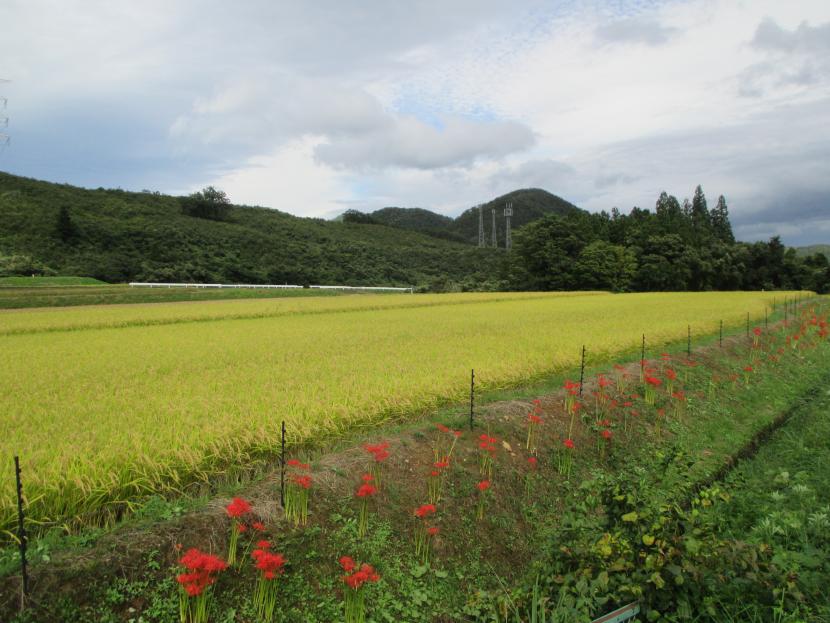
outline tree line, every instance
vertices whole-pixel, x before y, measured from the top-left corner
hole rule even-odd
[[[669,291],[807,289],[823,293],[830,291],[830,266],[825,255],[817,253],[801,258],[793,248],[786,248],[777,236],[765,242],[743,243],[735,240],[725,199],[720,195],[715,208],[709,209],[703,189],[698,185],[691,201],[680,201],[663,191],[652,211],[635,207],[626,215],[615,208],[611,212],[589,213],[581,211],[562,215],[550,215],[526,225],[514,234],[514,248],[505,263],[505,282],[509,288],[517,290],[564,290],[601,289],[619,292],[640,291]]]

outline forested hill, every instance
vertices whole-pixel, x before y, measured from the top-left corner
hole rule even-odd
[[[141,193],[102,189],[92,190],[34,180],[0,172],[0,274],[59,274],[88,276],[111,282],[134,280],[151,281],[379,285],[429,285],[449,282],[471,288],[493,287],[498,278],[499,253],[381,224],[366,225],[296,217],[276,210],[216,203],[206,208],[187,199],[148,192]]]
[[[455,219],[420,208],[387,207],[367,214],[352,210],[343,215],[343,220],[350,222],[367,224],[376,223],[422,232],[430,235],[472,244],[478,244],[479,224],[479,208],[476,206],[468,209]],[[548,215],[563,216],[581,211],[577,206],[545,190],[532,188],[516,190],[482,205],[486,245],[492,245],[493,220],[492,211],[496,211],[496,237],[499,248],[504,246],[505,223],[504,210],[508,204],[512,204],[512,229],[516,229],[526,224]]]

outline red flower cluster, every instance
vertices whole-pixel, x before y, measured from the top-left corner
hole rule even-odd
[[[382,443],[371,445],[373,444],[367,444],[363,447],[369,454],[373,456],[375,461],[379,463],[389,457],[388,446],[389,448],[389,442],[380,442]]]
[[[568,438],[563,441],[563,445],[568,449],[573,449],[575,446],[574,442],[572,439]]]
[[[303,463],[296,459],[289,459],[286,463],[287,466],[302,470],[310,470],[310,465],[306,463]]]
[[[440,528],[436,526],[432,526],[428,528],[427,529],[427,534],[431,536],[435,536],[440,532]]]
[[[434,514],[436,511],[436,506],[432,504],[424,504],[415,510],[414,514],[420,518],[424,518],[431,514]]]
[[[343,580],[346,585],[353,590],[358,590],[367,582],[378,582],[380,577],[371,565],[364,563],[358,569],[354,560],[348,556],[344,556],[340,558],[339,563],[347,575],[343,576]]]
[[[667,368],[665,371],[665,375],[669,380],[673,381],[677,379],[677,373],[671,368]]]
[[[241,498],[235,497],[232,501],[226,508],[226,512],[229,517],[238,518],[250,513],[252,510],[251,505],[246,501]]]
[[[486,434],[481,434],[479,438],[480,441],[479,446],[480,449],[493,455],[497,450],[497,438],[491,437]]]
[[[540,424],[542,420],[541,421],[541,417],[533,413],[529,413],[528,415],[528,419],[529,423],[536,424]]]
[[[601,433],[601,436],[605,439],[610,441],[611,437],[612,439],[612,434],[611,430],[607,429],[603,429]]]
[[[662,382],[659,378],[652,376],[646,376],[645,380],[649,384],[655,387],[659,387],[662,383]]]
[[[571,396],[575,396],[579,394],[580,383],[569,380],[566,380],[564,384],[564,388]]]
[[[309,489],[312,484],[312,477],[309,475],[303,475],[295,474],[292,478],[294,483],[300,487],[304,489]]]
[[[357,489],[356,494],[357,497],[364,498],[369,497],[377,493],[378,489],[373,485],[367,482],[366,482]]]
[[[602,374],[598,375],[598,383],[599,387],[603,389],[613,384],[613,382]]]
[[[529,466],[534,470],[537,466],[537,459],[535,456],[531,456],[527,459]]]
[[[215,574],[226,569],[228,565],[225,561],[216,556],[202,552],[195,548],[190,548],[178,562],[190,572],[176,576],[177,581],[191,598],[200,595],[205,589],[216,581]]]
[[[252,552],[252,557],[256,562],[256,568],[262,571],[263,578],[267,580],[272,580],[278,575],[283,573],[286,560],[281,553],[274,553],[270,551],[270,542],[262,540],[257,543],[258,548]]]
[[[434,463],[434,467],[438,470],[445,469],[450,466],[449,465],[449,460],[445,459],[444,460],[438,461]]]
[[[489,489],[490,487],[490,482],[489,480],[485,480],[480,482],[475,486],[477,487],[479,491],[483,492]]]
[[[762,332],[761,328],[759,327],[755,327],[753,330],[753,334],[756,336],[760,336]]]

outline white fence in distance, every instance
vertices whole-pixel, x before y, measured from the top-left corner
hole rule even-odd
[[[212,284],[139,282],[130,282],[128,286],[135,287],[164,288],[191,288],[204,289],[208,288],[223,289],[303,289],[303,286],[298,285],[280,284]],[[331,285],[310,285],[310,289],[337,290],[406,292],[413,293],[414,289],[410,287],[357,286]]]

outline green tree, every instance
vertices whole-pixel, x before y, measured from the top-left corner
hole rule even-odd
[[[76,236],[77,232],[75,225],[71,218],[68,207],[64,205],[59,210],[57,217],[55,228],[57,236],[65,243],[69,242]]]
[[[697,185],[691,205],[691,224],[694,237],[695,243],[700,244],[707,236],[711,231],[712,226],[711,221],[711,216],[709,212],[706,199],[701,186]]]
[[[218,221],[223,221],[227,220],[230,210],[231,204],[225,192],[215,188],[213,186],[209,186],[200,191],[192,194],[181,199],[181,205],[183,214],[199,218]]]
[[[628,291],[637,270],[637,260],[633,251],[622,246],[599,240],[591,243],[584,248],[580,254],[575,266],[574,275],[578,282],[581,289],[598,290],[610,290],[616,292],[623,292]]]
[[[711,223],[713,232],[716,238],[724,242],[731,244],[735,242],[734,234],[732,230],[728,212],[728,208],[724,196],[720,195],[716,206],[711,212]]]

